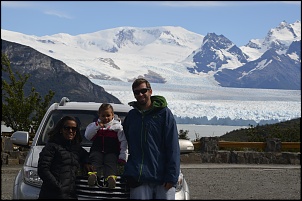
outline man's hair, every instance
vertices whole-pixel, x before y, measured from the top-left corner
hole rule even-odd
[[[111,109],[114,114],[114,111],[112,105],[108,103],[103,103],[99,108],[98,113],[99,111],[99,114],[104,111],[108,109]]]
[[[148,80],[147,82],[147,80],[143,78],[139,78],[135,80],[132,85],[132,90],[140,85],[140,84],[145,83],[148,89],[149,87],[151,90],[151,86],[149,82]]]

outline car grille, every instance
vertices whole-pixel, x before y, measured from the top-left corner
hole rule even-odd
[[[88,176],[78,176],[77,179],[76,184],[78,199],[126,199],[130,199],[129,188],[127,188],[125,183],[124,180],[122,180],[120,176],[117,176],[116,185],[117,186],[113,189],[109,189],[109,188],[102,185],[103,178],[102,177],[99,181],[100,186],[94,185],[96,186],[92,186],[92,187],[88,185]]]

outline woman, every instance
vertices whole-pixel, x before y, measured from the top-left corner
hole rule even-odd
[[[81,165],[84,165],[88,172],[93,170],[88,161],[89,159],[89,153],[80,145],[81,137],[77,120],[73,117],[69,116],[65,116],[57,123],[53,130],[48,133],[49,137],[49,141],[42,150],[39,157],[38,166],[38,175],[43,181],[42,187],[39,195],[39,199],[77,199],[75,182],[78,170],[80,170]]]

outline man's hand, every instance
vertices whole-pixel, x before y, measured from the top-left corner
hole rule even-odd
[[[168,183],[164,183],[164,186],[166,190],[168,190],[175,185],[171,184],[173,183],[166,182]]]

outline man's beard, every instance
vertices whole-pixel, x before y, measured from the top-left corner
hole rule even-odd
[[[143,107],[144,106],[146,106],[147,102],[147,100],[145,99],[138,101],[138,104]]]
[[[145,96],[141,97],[138,99],[137,100],[139,107],[144,108],[146,107],[148,103],[149,97]]]

